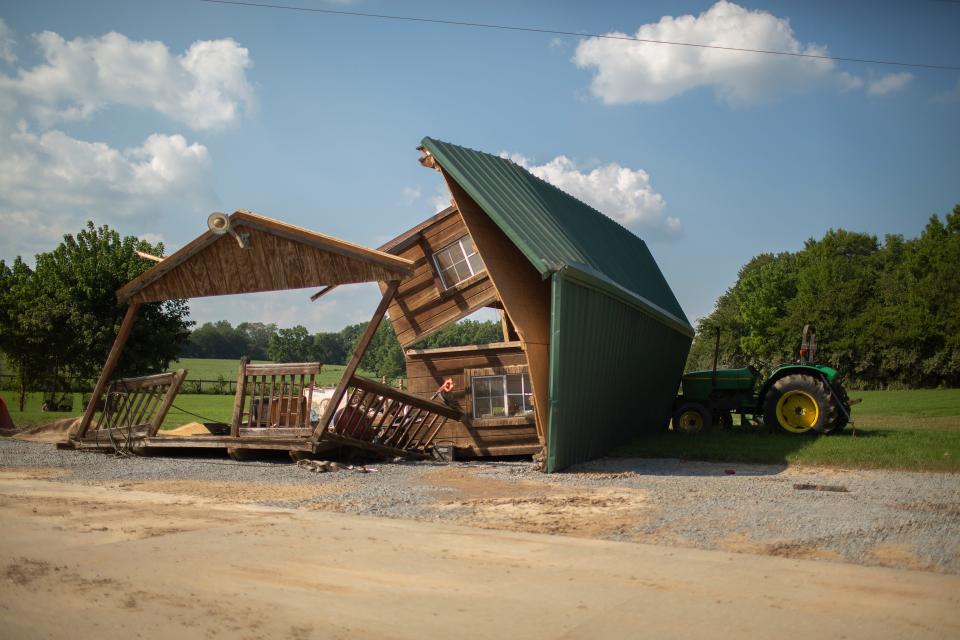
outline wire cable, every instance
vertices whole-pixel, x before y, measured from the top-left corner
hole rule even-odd
[[[599,34],[486,23],[360,12],[289,5],[283,5],[235,0],[198,0],[206,3],[233,6],[263,8],[334,15],[360,17],[488,29],[549,34],[554,35],[592,38],[729,51],[846,62],[951,71],[960,71],[960,66],[835,56],[782,51],[746,48],[641,38],[625,35]]]

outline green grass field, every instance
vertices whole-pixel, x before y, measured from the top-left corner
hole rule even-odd
[[[685,434],[673,431],[641,437],[613,453],[619,456],[663,457],[747,463],[801,464],[855,468],[874,468],[960,472],[960,389],[941,390],[877,391],[851,392],[851,398],[863,398],[863,403],[853,406],[854,425],[835,435],[820,437],[770,433],[760,428],[737,427],[700,434]]]
[[[183,392],[178,395],[164,422],[163,428],[171,428],[192,421],[229,422],[232,409],[233,395],[215,395],[211,393],[200,394]],[[83,410],[81,393],[71,394],[73,398],[73,412],[44,412],[40,409],[43,402],[43,393],[29,393],[23,413],[17,411],[17,394],[13,391],[0,391],[0,395],[5,401],[17,426],[48,423],[61,418],[81,415]],[[221,376],[226,381],[235,381],[240,360],[224,359],[184,359],[171,363],[168,370],[173,371],[183,368],[188,370],[185,389],[190,391],[195,380],[216,381]],[[341,365],[323,365],[321,373],[317,376],[317,384],[322,387],[335,386],[339,381],[345,367]],[[360,370],[359,375],[373,378],[372,374]],[[203,389],[213,389],[211,385],[205,385]],[[195,416],[202,416],[209,420],[200,420]],[[256,363],[267,363],[267,361],[252,361]]]
[[[874,468],[960,472],[960,389],[854,392],[850,396],[864,399],[853,411],[855,429],[847,428],[843,433],[824,437],[771,434],[762,429],[738,427],[695,435],[672,432],[644,436],[614,452],[617,456],[670,457],[731,462],[818,465],[851,468]],[[164,428],[169,428],[192,421],[229,421],[232,407],[232,395],[180,394],[165,421]],[[15,410],[16,393],[4,390],[0,394],[4,398],[17,425],[39,424],[82,413],[79,394],[74,394],[74,411],[69,413],[41,412],[42,394],[29,394],[26,410],[22,413]],[[340,374],[331,371],[332,377],[328,384],[332,384]],[[209,363],[205,363],[210,371],[217,370]]]
[[[239,360],[227,359],[213,359],[185,358],[181,360],[172,362],[168,370],[175,371],[182,368],[187,370],[187,380],[205,380],[216,381],[220,377],[227,381],[235,381],[238,374]],[[335,386],[340,379],[344,366],[340,365],[323,365],[322,370],[317,379],[320,386]],[[268,363],[268,361],[253,360],[255,364]],[[371,375],[361,372],[361,375]]]

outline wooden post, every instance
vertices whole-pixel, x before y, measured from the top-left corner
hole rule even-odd
[[[156,436],[187,374],[187,370],[181,369],[175,373],[172,379],[165,395],[155,414],[149,427],[148,436],[152,437]]]
[[[111,349],[97,382],[78,429],[74,436],[74,440],[80,440],[85,436],[94,415],[97,403],[103,394],[111,375],[115,369],[131,331],[141,304],[133,301],[129,306],[123,319],[120,329]]]
[[[246,367],[249,360],[248,356],[243,356],[240,361],[236,385],[236,389],[230,428],[230,435],[233,437],[239,437],[239,428],[242,417],[243,406],[245,399],[246,387],[245,383],[246,379]]]
[[[313,442],[319,442],[340,403],[358,367],[390,304],[400,284],[399,280],[389,281],[388,287],[383,296],[381,301],[344,370],[343,374],[312,436]]]

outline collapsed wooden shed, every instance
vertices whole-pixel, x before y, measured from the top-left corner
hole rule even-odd
[[[642,433],[665,428],[694,332],[644,241],[608,217],[503,158],[424,137],[421,164],[441,172],[453,204],[375,251],[241,210],[231,215],[222,229],[207,232],[118,291],[118,299],[131,304],[72,444],[77,447],[116,449],[118,438],[132,448],[201,447],[284,449],[315,454],[332,447],[350,445],[383,453],[425,457],[440,443],[452,445],[461,457],[544,453],[544,468],[551,472],[598,456]],[[312,380],[321,364],[240,365],[233,417],[225,432],[173,437],[158,430],[184,376],[182,372],[109,382],[141,303],[160,300],[322,286],[313,299],[339,285],[356,282],[378,282],[384,296],[322,415],[311,415]],[[375,330],[386,313],[405,352],[409,394],[357,375],[356,370]],[[492,344],[440,349],[415,349],[417,342],[484,307],[500,309],[503,340]],[[438,388],[449,389],[444,402],[436,402]]]
[[[206,232],[117,291],[118,301],[130,305],[71,444],[75,448],[140,451],[167,448],[278,449],[312,454],[345,445],[392,455],[423,457],[430,455],[433,439],[448,419],[460,419],[460,412],[442,403],[420,398],[357,375],[358,366],[402,279],[411,273],[413,264],[406,259],[347,242],[246,211],[238,211],[229,216],[213,214]],[[362,282],[384,282],[383,297],[328,401],[314,410],[315,379],[322,363],[250,364],[244,360],[239,363],[236,394],[230,422],[210,425],[206,432],[186,434],[162,432],[160,428],[187,372],[183,371],[117,380],[110,380],[142,304],[175,299],[339,285]]]
[[[388,313],[405,354],[411,393],[426,398],[448,378],[455,383],[451,398],[464,417],[446,422],[436,439],[454,444],[461,455],[504,455],[544,451],[547,472],[599,456],[641,433],[665,428],[694,331],[644,242],[610,218],[503,158],[425,137],[420,163],[441,173],[452,195],[452,207],[430,218],[380,248],[413,262],[413,272],[401,279]],[[485,306],[502,310],[503,342],[481,346],[423,350],[411,348],[418,341]]]

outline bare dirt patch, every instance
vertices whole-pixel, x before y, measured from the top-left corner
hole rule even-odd
[[[60,478],[69,475],[68,471],[63,469],[49,468],[13,467],[0,468],[0,479],[21,480],[37,479]]]
[[[121,483],[116,487],[126,490],[143,491],[174,495],[182,495],[198,497],[223,502],[255,503],[262,502],[282,502],[307,500],[331,493],[331,487],[327,485],[303,485],[254,483],[230,481],[164,480],[160,481],[142,481]]]
[[[936,566],[917,557],[911,545],[905,544],[893,544],[886,543],[875,545],[866,558],[874,564],[887,567],[906,568],[914,570],[935,571],[939,570]]]
[[[516,531],[569,535],[581,537],[601,537],[622,534],[634,527],[647,508],[645,497],[641,493],[610,489],[603,489],[587,493],[561,493],[544,496],[491,498],[444,503],[440,508],[459,509],[469,512],[459,520],[483,528],[502,529]]]

